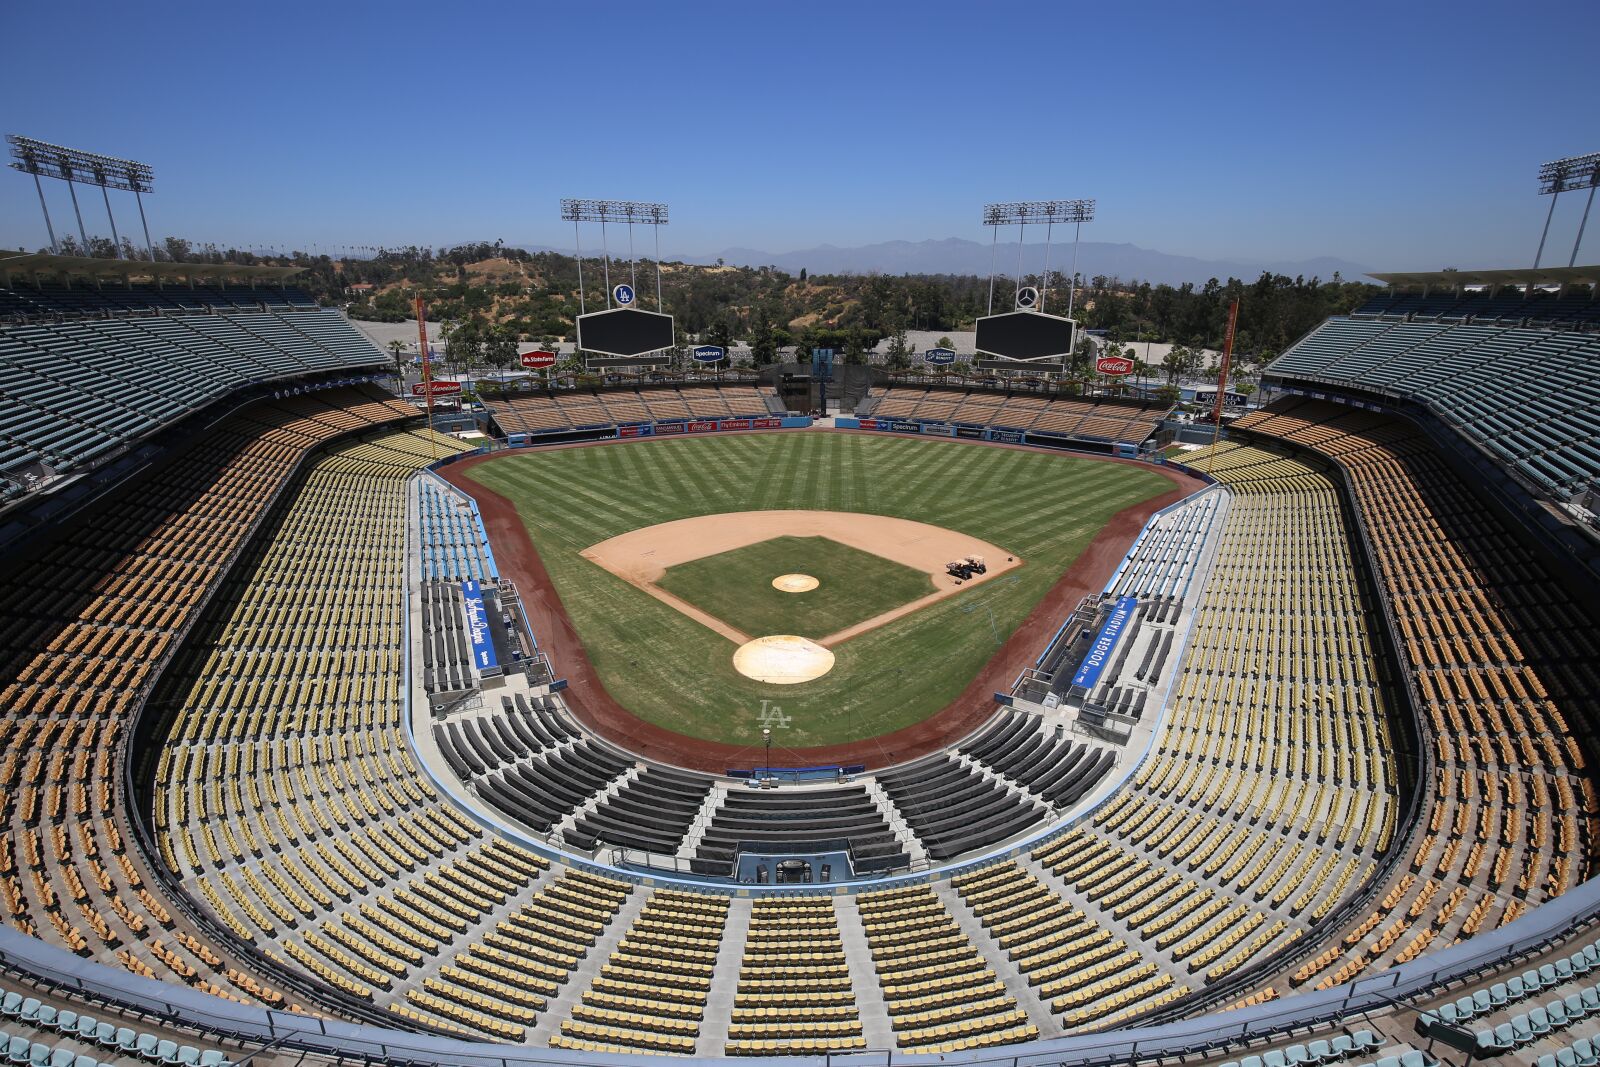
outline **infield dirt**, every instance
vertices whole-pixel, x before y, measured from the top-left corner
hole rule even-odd
[[[656,585],[670,567],[784,536],[823,537],[928,574],[937,591],[818,639],[820,645],[831,647],[1021,566],[1023,561],[998,546],[941,527],[905,519],[861,513],[800,510],[773,510],[696,516],[633,530],[588,547],[581,555],[741,646],[761,634],[747,634]],[[988,571],[959,584],[945,572],[945,563],[971,555],[984,556]]]

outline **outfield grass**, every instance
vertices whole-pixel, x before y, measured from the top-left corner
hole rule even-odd
[[[657,585],[753,637],[784,633],[819,639],[937,591],[927,574],[887,559],[819,536],[796,537],[789,535],[670,567]],[[819,588],[801,593],[782,592],[771,585],[773,579],[786,573],[804,573],[819,579]]]
[[[742,744],[759,739],[762,700],[780,705],[792,724],[773,738],[784,747],[819,745],[875,736],[921,720],[953,700],[1027,614],[1116,511],[1169,490],[1172,484],[1154,471],[1072,457],[902,437],[792,432],[630,443],[544,452],[513,452],[473,469],[470,476],[515,502],[597,671],[614,698],[641,718],[691,736]],[[762,685],[732,670],[732,643],[579,555],[582,549],[628,530],[695,515],[766,509],[813,509],[883,514],[939,525],[1007,548],[1028,562],[1019,568],[840,645],[834,671],[812,682],[787,686]]]

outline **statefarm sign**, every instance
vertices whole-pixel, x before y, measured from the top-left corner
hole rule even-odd
[[[423,383],[416,383],[411,386],[411,392],[413,396],[422,397],[431,394],[432,396],[457,395],[461,392],[461,383],[457,381],[440,380]]]
[[[1134,369],[1134,362],[1130,359],[1122,357],[1102,356],[1097,359],[1095,365],[1097,372],[1110,376],[1125,376],[1131,374]]]
[[[547,369],[554,366],[557,361],[557,357],[555,353],[547,351],[531,351],[520,354],[521,364],[524,368],[538,370]]]

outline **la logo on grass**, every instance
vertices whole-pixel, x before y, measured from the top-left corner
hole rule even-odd
[[[758,715],[758,722],[764,727],[776,729],[789,729],[791,724],[791,717],[783,713],[781,706],[774,704],[768,699],[762,699],[761,704],[761,709]]]

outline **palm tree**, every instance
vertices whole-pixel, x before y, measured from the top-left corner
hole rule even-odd
[[[396,376],[403,388],[405,375],[403,354],[405,345],[400,339],[391,339],[385,346],[389,351],[394,362]]]

